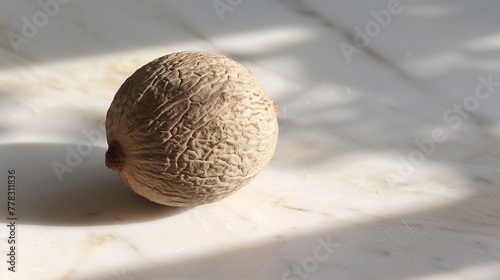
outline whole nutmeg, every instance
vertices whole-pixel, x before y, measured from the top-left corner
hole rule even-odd
[[[172,206],[191,206],[213,202],[222,199],[252,181],[269,162],[274,152],[278,136],[278,106],[270,98],[255,76],[242,65],[224,56],[208,52],[198,52],[190,51],[170,54],[152,61],[139,69],[123,83],[116,94],[107,113],[106,122],[107,139],[109,147],[106,153],[106,164],[110,169],[117,170],[124,181],[134,192],[156,203]]]

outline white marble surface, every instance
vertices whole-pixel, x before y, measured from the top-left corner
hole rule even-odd
[[[108,280],[161,279],[487,279],[500,279],[500,95],[500,21],[497,15],[500,3],[493,1],[348,1],[306,0],[274,1],[57,1],[45,9],[36,1],[0,1],[0,279],[104,279]],[[106,109],[119,86],[136,68],[159,56],[179,50],[206,50],[224,54],[251,68],[280,107],[280,140],[273,160],[253,183],[223,201],[192,208],[180,209],[158,206],[138,197],[125,186],[117,174],[104,167],[105,138],[102,129]],[[7,170],[16,169],[16,273],[8,271]],[[369,41],[355,40],[357,28],[368,31]],[[53,168],[55,161],[69,169],[58,177]],[[359,46],[346,57],[346,46]]]

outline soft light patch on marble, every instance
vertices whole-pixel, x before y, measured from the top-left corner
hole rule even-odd
[[[500,274],[500,268],[497,262],[493,262],[495,263],[490,263],[478,265],[473,265],[465,267],[453,272],[447,272],[430,275],[428,275],[421,277],[409,278],[409,280],[436,280],[451,279],[455,280],[466,279],[497,279]],[[429,262],[433,260],[429,258],[424,261]],[[500,254],[498,257],[500,258]],[[424,263],[421,264],[424,265]]]
[[[491,51],[498,51],[500,48],[500,33],[496,33],[498,34],[492,34],[481,38],[477,38],[468,42],[465,42],[464,46],[463,46],[466,50],[478,52]]]
[[[500,60],[486,56],[482,58],[471,57],[466,53],[459,49],[455,50],[447,50],[422,57],[410,58],[403,63],[405,67],[419,73],[419,76],[424,77],[434,77],[441,74],[452,71],[455,69],[465,67],[473,67],[477,69],[483,69],[483,71],[488,71],[497,72],[496,66]]]
[[[283,26],[281,27],[275,27],[267,29],[245,32],[241,34],[234,34],[216,37],[212,39],[212,41],[226,50],[232,52],[243,53],[246,55],[256,55],[263,54],[298,44],[302,44],[315,39],[318,35],[313,30],[298,26]],[[250,41],[254,44],[241,44],[242,41]]]
[[[328,212],[339,217],[339,211],[349,215],[349,219],[364,219],[368,216],[379,216],[410,213],[423,209],[430,209],[467,198],[472,194],[468,186],[463,184],[468,179],[452,168],[432,163],[416,168],[398,158],[384,154],[376,154],[368,155],[362,155],[342,156],[322,165],[318,168],[296,168],[274,172],[282,175],[277,177],[276,188],[271,188],[288,203],[287,207],[292,207],[314,211]],[[401,175],[398,170],[410,168],[415,169],[410,177],[405,177],[407,170]],[[311,200],[315,202],[312,208],[310,204]]]
[[[435,3],[432,5],[418,5],[418,1],[409,9],[405,12],[410,16],[419,17],[426,17],[437,18],[455,15],[463,11],[461,7],[451,7],[448,5],[440,5],[439,3]]]

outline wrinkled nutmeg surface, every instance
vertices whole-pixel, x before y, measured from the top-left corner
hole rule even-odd
[[[161,57],[143,66],[124,82],[116,94],[108,111],[106,121],[107,140],[109,148],[106,154],[106,166],[117,171],[128,186],[135,192],[156,203],[172,206],[190,206],[213,202],[222,199],[253,180],[269,162],[275,150],[278,134],[278,106],[272,101],[255,76],[242,65],[224,56],[207,52],[180,52]]]

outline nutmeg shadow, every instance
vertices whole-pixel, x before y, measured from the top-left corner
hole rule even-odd
[[[189,208],[168,207],[153,203],[131,191],[124,183],[117,172],[107,169],[104,163],[105,148],[82,144],[61,144],[28,143],[24,144],[5,144],[0,146],[0,181],[7,183],[8,170],[15,170],[15,212],[13,216],[18,218],[17,223],[22,224],[79,226],[114,224],[124,224],[164,218],[183,212]],[[0,205],[3,209],[7,209],[7,198],[2,195],[6,199],[1,199]],[[0,218],[6,220],[7,211],[0,211]]]

